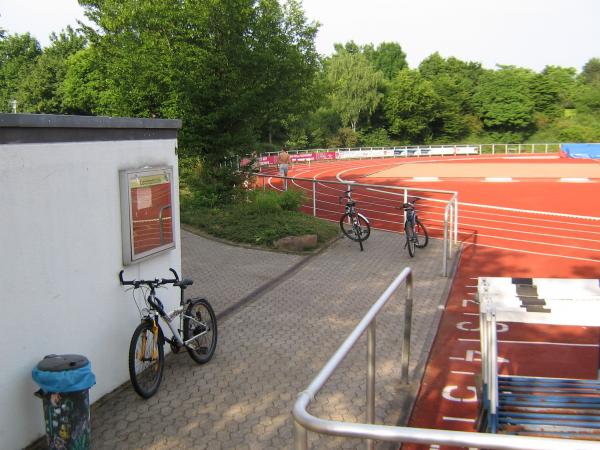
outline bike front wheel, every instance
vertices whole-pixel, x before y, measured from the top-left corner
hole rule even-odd
[[[414,257],[416,244],[415,241],[414,233],[415,233],[414,229],[408,221],[404,225],[406,240],[406,246],[408,250],[410,257]]]
[[[150,398],[157,392],[163,377],[164,365],[164,351],[162,333],[156,324],[151,320],[144,320],[136,329],[133,334],[130,345],[129,354],[129,370],[131,383],[135,391],[142,397],[146,399]]]
[[[416,222],[414,230],[415,232],[415,246],[418,248],[424,248],[428,245],[429,238],[427,230],[423,224],[421,223],[419,219],[416,219]]]
[[[196,362],[200,364],[207,363],[212,357],[215,351],[217,343],[217,323],[215,314],[209,302],[203,299],[199,299],[191,301],[185,312],[183,323],[183,334],[187,350],[191,358]]]
[[[360,214],[350,215],[352,214],[344,214],[340,219],[340,227],[344,235],[350,239],[357,242],[365,241],[370,235],[370,225],[367,219]]]

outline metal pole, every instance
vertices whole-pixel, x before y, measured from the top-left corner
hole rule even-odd
[[[405,306],[404,331],[404,335],[401,359],[401,382],[408,384],[409,382],[409,370],[410,352],[411,334],[412,320],[413,298],[412,292],[413,288],[413,277],[411,271],[406,278],[407,294]]]
[[[404,202],[405,204],[408,203],[408,191],[405,187],[404,189]],[[403,223],[401,224],[402,226],[405,222],[406,224],[406,210],[403,209]]]
[[[449,258],[452,258],[453,246],[453,239],[452,239],[454,220],[454,210],[453,203],[449,201],[448,207],[449,205],[450,214],[449,241]]]
[[[265,185],[265,176],[262,176],[262,186],[264,192],[266,190]]]
[[[316,180],[313,180],[313,216],[317,217],[316,216]]]
[[[367,394],[367,401],[366,422],[369,424],[375,424],[375,378],[376,370],[375,372],[376,350],[376,318],[374,318],[368,327],[367,332]],[[369,439],[367,442],[367,446],[368,450],[375,450],[375,441]]]
[[[458,245],[458,206],[457,195],[455,194],[453,199],[454,203],[454,230],[454,243]]]
[[[446,207],[444,217],[444,235],[443,246],[444,250],[443,255],[443,276],[446,277],[448,276],[447,270],[448,250],[448,207]]]
[[[294,419],[294,450],[308,450],[308,443],[307,430]]]

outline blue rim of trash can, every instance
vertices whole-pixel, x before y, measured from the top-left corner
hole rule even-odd
[[[43,391],[51,393],[64,392],[75,392],[91,388],[96,382],[95,376],[91,370],[91,363],[88,363],[80,368],[72,370],[62,371],[45,371],[39,370],[36,366],[32,370],[32,378],[39,386]]]

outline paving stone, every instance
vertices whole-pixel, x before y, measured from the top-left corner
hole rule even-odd
[[[409,259],[401,235],[374,230],[361,253],[357,244],[346,239],[339,240],[323,252],[313,255],[292,255],[231,246],[182,231],[182,272],[196,282],[186,293],[209,299],[218,314],[228,312],[219,322],[219,339],[216,354],[208,364],[198,366],[186,354],[168,355],[163,382],[159,391],[151,400],[141,400],[128,385],[116,390],[92,406],[92,448],[99,450],[119,448],[164,449],[291,449],[293,445],[293,424],[291,410],[298,393],[304,390],[372,305],[405,266],[413,267],[415,279],[411,355],[411,372],[425,360],[440,313],[438,306],[448,280],[441,275],[442,242],[432,239],[428,247]],[[398,389],[404,324],[405,287],[397,295],[377,318],[376,422],[391,425],[400,420],[403,391]],[[365,420],[366,337],[363,337],[326,384],[309,408],[311,413],[322,418],[360,422]],[[365,448],[365,442],[355,439],[346,439],[309,433],[311,449]],[[296,266],[295,272],[281,277]],[[261,290],[268,283],[270,288]]]

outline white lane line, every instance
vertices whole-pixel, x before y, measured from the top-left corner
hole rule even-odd
[[[482,180],[482,181],[487,182],[511,182],[515,181],[511,178],[509,177],[487,177]]]
[[[554,231],[565,231],[592,234],[600,234],[600,231],[591,231],[579,228],[569,228],[552,225],[529,223],[521,223],[514,220],[487,219],[478,217],[465,215],[463,214],[461,217],[463,221],[468,220],[472,220],[478,222],[505,224],[513,225],[518,224],[519,227],[525,227],[543,229],[550,229]],[[541,222],[551,222],[555,224],[567,224],[574,225],[573,222],[567,222],[547,220],[535,218],[515,217],[514,218],[515,219],[537,220]],[[598,223],[588,224],[577,223],[578,227],[591,227],[600,230]],[[474,223],[468,223],[468,226],[475,227]],[[504,215],[504,219],[514,217]],[[506,228],[500,228],[503,230]]]
[[[498,206],[477,204],[465,202],[459,202],[459,206],[471,206],[479,208],[492,209],[515,212],[524,213],[535,215],[546,215],[559,217],[566,218],[571,218],[589,220],[593,220],[600,221],[600,217],[585,216],[569,214],[550,212],[539,211],[504,207]]]
[[[512,156],[502,157],[499,159],[509,159],[507,160],[516,159],[514,160],[523,159],[559,159],[560,157],[556,155],[541,156],[537,156],[531,155],[533,156]]]
[[[546,237],[563,239],[566,236],[556,234],[538,233],[530,231],[518,230],[508,230],[504,228],[484,226],[483,225],[477,226],[475,224],[467,223],[463,223],[459,226],[468,231],[459,230],[459,234],[472,234],[471,230],[477,230],[481,228],[503,232],[512,231],[513,234],[524,235],[532,235],[536,237]],[[530,243],[551,246],[571,248],[592,251],[600,251],[600,249],[589,248],[570,245],[558,244],[547,242],[528,240],[520,238],[513,238],[487,234],[477,232],[477,237],[490,237],[505,240],[518,241],[526,243]],[[599,239],[589,238],[573,237],[569,236],[568,239],[574,241],[583,241],[597,243]],[[589,234],[592,233],[597,234],[593,232],[585,232]],[[570,231],[577,231],[575,230],[567,230]]]
[[[559,182],[578,183],[583,183],[590,182],[589,178],[561,178],[560,177]]]
[[[511,252],[515,252],[536,255],[552,257],[556,257],[569,259],[590,262],[596,263],[600,263],[599,259],[584,258],[580,257],[570,256],[557,254],[538,252],[497,246],[487,245],[487,244],[463,242],[462,245],[467,246],[476,246],[504,250]],[[552,243],[547,245],[553,245]]]
[[[571,347],[583,347],[598,348],[598,344],[582,344],[574,343],[548,342],[526,341],[499,340],[496,342],[503,343],[513,344],[536,345],[564,346]],[[480,339],[459,338],[458,340],[464,342],[480,342]]]
[[[485,234],[481,233],[477,233],[477,237],[479,238],[483,237],[496,239],[500,240],[504,240],[520,242],[530,244],[541,245],[549,247],[557,247],[578,250],[583,250],[593,252],[600,252],[600,249],[596,248],[591,248],[571,245],[559,244],[548,242],[529,240],[524,239],[512,238],[495,235]],[[569,239],[576,240],[582,240],[597,243],[597,240],[581,238],[575,238],[573,237]],[[538,236],[557,237],[561,236],[537,234]],[[468,232],[459,231],[459,234],[468,234]],[[533,234],[535,233],[521,232],[523,234]]]
[[[465,375],[475,375],[475,373],[474,372],[460,371],[451,371],[452,374]]]

